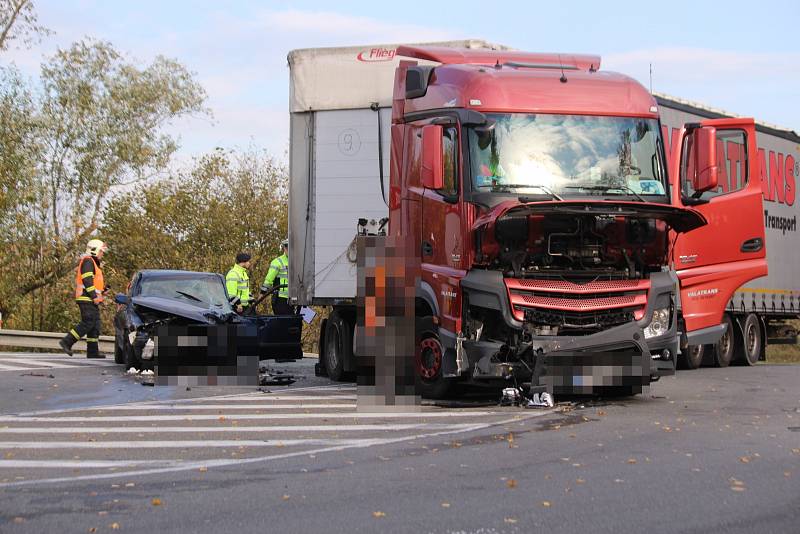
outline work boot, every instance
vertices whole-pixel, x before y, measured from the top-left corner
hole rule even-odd
[[[101,355],[99,352],[98,339],[96,338],[87,338],[87,358],[105,358],[105,355]]]
[[[65,353],[69,356],[73,356],[73,352],[70,345],[66,342],[66,340],[62,338],[59,342],[60,347],[63,351]]]

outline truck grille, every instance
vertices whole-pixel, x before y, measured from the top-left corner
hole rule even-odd
[[[616,280],[594,281],[582,284],[564,280],[505,279],[510,301],[515,318],[534,325],[557,327],[559,333],[572,335],[593,333],[641,318],[645,311],[650,284],[650,280]]]

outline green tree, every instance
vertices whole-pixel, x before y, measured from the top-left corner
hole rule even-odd
[[[176,140],[162,132],[172,120],[186,115],[207,113],[203,106],[205,94],[190,72],[174,60],[158,57],[148,65],[140,67],[116,51],[110,43],[86,40],[59,51],[42,67],[39,90],[28,89],[8,68],[0,79],[0,115],[5,126],[0,134],[0,148],[9,155],[0,157],[0,190],[4,209],[0,248],[0,312],[26,317],[31,307],[47,298],[56,282],[60,291],[86,241],[96,232],[105,202],[119,189],[145,180],[162,176],[177,146]]]
[[[104,212],[101,234],[112,244],[113,250],[108,257],[109,267],[126,282],[137,270],[145,268],[182,269],[225,273],[233,264],[236,253],[245,249],[253,255],[252,273],[259,273],[262,281],[272,257],[279,254],[279,243],[286,235],[287,213],[287,175],[285,167],[264,152],[253,149],[242,154],[219,149],[212,153],[197,159],[191,168],[151,183],[146,183],[115,197]],[[252,274],[255,284],[257,276]]]
[[[101,233],[113,246],[107,265],[110,282],[122,292],[136,271],[149,268],[178,269],[224,273],[233,265],[236,253],[243,250],[252,253],[253,263],[250,271],[251,289],[256,292],[263,281],[272,259],[279,254],[279,243],[287,234],[288,177],[286,168],[265,152],[254,149],[241,153],[219,149],[212,153],[197,159],[191,168],[156,182],[143,184],[114,198],[105,209]],[[317,339],[319,319],[303,330],[304,348],[310,351]],[[110,331],[110,313],[106,311],[106,332]],[[259,308],[259,313],[267,313],[270,308],[266,304]]]

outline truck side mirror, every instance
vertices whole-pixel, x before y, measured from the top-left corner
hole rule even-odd
[[[438,125],[429,125],[422,128],[422,184],[426,189],[438,190],[443,188],[443,158],[442,137],[443,133],[442,126]]]
[[[705,126],[693,130],[691,134],[690,145],[692,149],[690,156],[692,160],[694,173],[687,176],[692,180],[692,189],[698,194],[707,191],[716,189],[718,185],[718,171],[716,149],[716,131],[715,127]]]
[[[126,294],[122,293],[117,293],[114,298],[114,302],[121,305],[124,305],[128,303],[128,298]]]

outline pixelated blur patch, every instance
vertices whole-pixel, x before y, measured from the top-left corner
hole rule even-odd
[[[417,409],[420,401],[415,382],[414,361],[415,347],[415,295],[420,276],[419,258],[413,248],[413,240],[402,236],[364,236],[357,239],[358,261],[357,317],[355,332],[356,361],[358,370],[358,410],[365,411]]]
[[[258,330],[254,324],[243,324],[209,325],[162,325],[156,330],[155,343],[155,385],[190,386],[258,386],[259,359]]]
[[[619,393],[624,394],[637,394],[645,392],[650,382],[649,368],[650,369],[649,353],[643,353],[637,346],[631,345],[603,351],[581,351],[575,352],[561,351],[548,354],[546,358],[546,371],[543,378],[548,390],[555,394],[575,394],[598,395]]]

